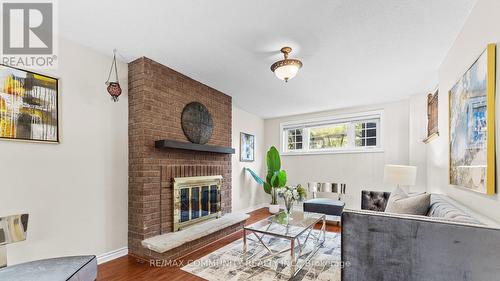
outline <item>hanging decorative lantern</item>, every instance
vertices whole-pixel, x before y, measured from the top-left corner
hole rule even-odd
[[[116,50],[117,49],[113,50],[113,59],[111,67],[109,73],[107,81],[105,83],[107,86],[107,90],[111,97],[114,102],[117,102],[122,92],[122,90],[120,86],[118,76],[116,58]],[[115,80],[111,80],[111,76],[114,68]]]

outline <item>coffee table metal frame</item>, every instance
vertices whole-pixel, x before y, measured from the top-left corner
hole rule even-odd
[[[318,250],[323,244],[325,240],[326,224],[326,217],[324,214],[310,213],[308,214],[317,215],[317,218],[309,224],[303,227],[303,229],[295,235],[278,234],[268,231],[274,224],[280,224],[278,223],[271,220],[274,216],[278,216],[279,214],[271,216],[256,223],[257,224],[263,221],[267,221],[269,222],[268,226],[262,229],[258,229],[252,228],[252,225],[243,227],[243,260],[246,261],[254,256],[248,257],[247,254],[247,240],[258,242],[271,254],[263,259],[270,259],[288,252],[290,253],[290,258],[291,262],[290,269],[290,277],[295,276]],[[289,240],[290,242],[290,247],[286,249],[278,251],[273,251],[268,244],[265,243],[262,238],[267,235]],[[299,266],[297,266],[298,261],[303,249],[304,249],[310,237],[313,237],[315,244],[314,248],[307,256]],[[319,234],[313,233],[314,226],[321,221],[322,223]],[[247,238],[247,233],[251,233],[258,239],[255,240]],[[302,242],[298,239],[306,232],[308,232]],[[303,226],[292,225],[295,227],[301,227]],[[281,224],[283,226],[287,227],[289,226]],[[298,250],[298,255],[295,254]]]

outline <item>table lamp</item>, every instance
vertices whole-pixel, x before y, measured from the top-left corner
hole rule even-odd
[[[414,186],[416,182],[417,167],[413,166],[397,165],[385,165],[384,170],[384,183],[391,184],[395,184],[399,187],[402,186],[406,186],[406,188],[402,188],[407,192],[409,192],[409,186]]]

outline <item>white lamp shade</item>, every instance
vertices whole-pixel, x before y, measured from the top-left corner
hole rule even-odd
[[[385,165],[384,170],[384,183],[401,185],[406,186],[411,186],[415,185],[417,172],[417,167],[413,166],[395,165]]]
[[[299,67],[300,66],[291,64],[292,65],[286,65],[279,67],[274,70],[276,77],[282,80],[289,80],[296,76],[297,73],[299,69]]]

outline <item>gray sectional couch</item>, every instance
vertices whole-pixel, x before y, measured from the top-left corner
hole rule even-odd
[[[362,195],[362,205],[366,210],[345,210],[342,216],[342,259],[346,264],[342,271],[342,281],[398,281],[402,280],[411,281],[456,281],[487,281],[500,280],[500,229],[498,224],[476,214],[444,195],[432,194],[430,207],[427,216],[420,216],[393,214],[382,212],[389,194],[365,191]]]

